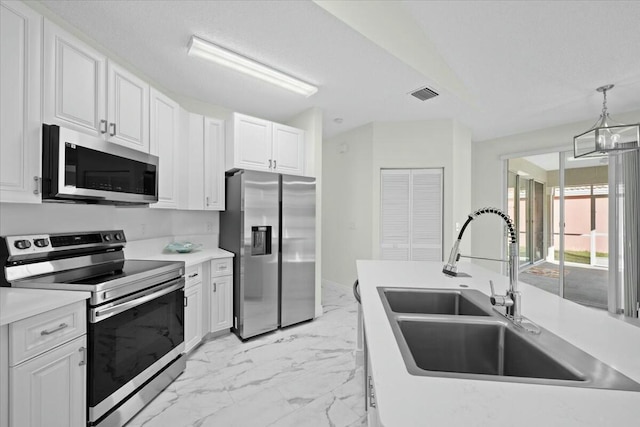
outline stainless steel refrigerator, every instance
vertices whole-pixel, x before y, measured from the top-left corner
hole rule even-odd
[[[315,313],[315,179],[311,178],[254,171],[240,170],[226,177],[226,210],[220,213],[220,247],[234,253],[234,321],[233,330],[240,338],[245,339],[286,326],[312,319]]]

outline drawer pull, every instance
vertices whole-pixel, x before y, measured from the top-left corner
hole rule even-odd
[[[63,329],[67,328],[69,325],[66,323],[61,323],[60,325],[52,329],[46,330],[41,331],[41,336],[51,335],[52,334]]]
[[[227,265],[225,264],[219,266],[219,270],[225,270],[227,269]]]
[[[197,271],[196,273],[194,273],[188,276],[188,278],[193,278],[198,276],[198,275]]]

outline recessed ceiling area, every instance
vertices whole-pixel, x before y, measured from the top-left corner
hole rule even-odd
[[[39,2],[147,78],[171,92],[247,114],[282,122],[314,106],[324,111],[323,133],[326,138],[374,121],[454,119],[471,129],[474,142],[597,117],[603,100],[594,88],[611,82],[617,86],[609,93],[608,104],[612,118],[618,113],[640,110],[640,26],[640,1],[573,1],[537,2],[459,1],[336,2],[288,1],[181,1],[132,0],[124,1],[45,1]],[[187,55],[187,44],[193,34],[319,87],[318,93],[306,98],[245,75]],[[413,90],[427,86],[440,95],[423,103],[410,95]],[[381,21],[385,13],[389,22]]]

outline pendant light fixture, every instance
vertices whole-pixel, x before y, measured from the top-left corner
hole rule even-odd
[[[317,92],[318,88],[312,85],[248,58],[195,36],[192,36],[188,45],[188,55],[195,56],[208,60],[262,80],[289,90],[307,97],[312,95]]]
[[[593,127],[587,131],[574,137],[574,157],[596,157],[640,148],[640,124],[624,125],[615,122],[611,119],[607,110],[607,91],[611,90],[614,86],[612,83],[595,89],[599,92],[603,93],[603,108],[600,117]]]

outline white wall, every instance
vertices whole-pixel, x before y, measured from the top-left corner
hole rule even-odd
[[[355,263],[355,259],[367,259],[372,257],[372,236],[371,232],[372,214],[372,188],[371,177],[373,149],[372,145],[373,135],[373,125],[369,124],[324,141],[322,154],[323,162],[322,172],[323,180],[322,197],[323,201],[322,212],[322,256],[323,260],[322,279],[350,286],[357,277]]]
[[[346,285],[352,284],[356,277],[355,260],[360,259],[375,259],[380,257],[379,239],[380,233],[380,170],[386,168],[444,168],[444,233],[443,256],[447,257],[455,236],[455,218],[466,218],[470,203],[470,175],[471,153],[470,131],[450,120],[435,120],[430,121],[376,122],[340,135],[325,141],[323,155],[324,197],[324,229],[323,244],[324,258],[323,279]]]
[[[593,126],[593,120],[577,122],[510,136],[479,142],[472,144],[472,205],[474,209],[486,206],[494,206],[506,209],[506,169],[500,156],[513,157],[520,157],[548,152],[557,152],[562,148],[572,151],[573,136],[581,133]],[[503,257],[504,240],[503,229],[499,224],[500,220],[496,215],[495,219],[480,217],[470,225],[472,244],[471,252],[479,256]],[[640,110],[623,114],[613,114],[613,118],[618,122],[625,123],[640,123]],[[477,262],[496,271],[501,271],[501,264],[482,261]]]
[[[153,209],[141,207],[122,207],[91,205],[58,203],[44,203],[39,205],[10,203],[0,203],[0,235],[71,232],[117,229],[123,229],[129,241],[176,235],[203,234],[214,235],[216,239],[219,232],[219,213],[211,211],[184,211]]]

